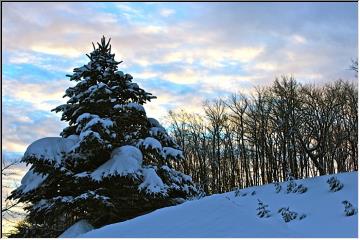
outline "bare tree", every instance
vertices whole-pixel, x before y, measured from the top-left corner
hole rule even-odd
[[[22,215],[23,214],[16,210],[16,207],[19,207],[20,203],[18,201],[14,200],[10,200],[8,199],[9,191],[11,191],[11,189],[15,188],[17,184],[16,185],[15,180],[12,180],[13,184],[13,186],[11,186],[7,184],[3,184],[2,187],[2,206],[1,210],[2,216],[2,224],[4,224],[4,220],[6,222],[14,223],[16,222],[18,218],[22,216]],[[16,174],[17,173],[13,170],[20,164],[20,159],[11,160],[7,160],[7,159],[3,157],[2,160],[1,173],[3,181],[6,179],[12,179]],[[3,234],[6,235],[6,233]]]
[[[358,60],[352,60],[352,65],[351,63],[350,69],[354,71],[355,72],[355,76],[358,77]]]
[[[182,112],[176,113],[170,112],[172,135],[183,145],[185,160],[184,168],[203,188],[207,194],[217,193],[231,190],[236,187],[241,188],[285,180],[287,176],[286,172],[290,171],[295,178],[301,178],[347,171],[353,171],[358,169],[357,159],[358,103],[357,86],[351,82],[339,81],[322,86],[302,85],[298,83],[291,77],[284,77],[275,80],[272,86],[256,90],[254,95],[233,94],[225,101],[218,99],[206,102],[203,107],[204,114]]]

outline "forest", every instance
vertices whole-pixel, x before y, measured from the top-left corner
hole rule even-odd
[[[298,179],[341,172],[357,171],[358,167],[357,159],[358,117],[358,89],[354,82],[340,80],[324,85],[302,85],[292,77],[284,76],[275,80],[271,86],[255,89],[251,96],[240,93],[236,93],[225,99],[207,100],[203,106],[204,114],[182,111],[169,111],[170,132],[182,149],[186,160],[176,166],[183,169],[184,173],[192,176],[193,180],[199,184],[207,195],[217,193],[227,192],[236,188],[242,188],[286,180],[289,174]],[[356,65],[352,68],[357,71]]]

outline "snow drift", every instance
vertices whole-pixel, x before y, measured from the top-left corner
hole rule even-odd
[[[346,216],[342,201],[350,201],[357,209],[357,172],[333,175],[343,184],[343,188],[335,192],[331,191],[327,181],[331,176],[325,176],[293,181],[298,185],[302,184],[307,187],[307,191],[303,193],[296,192],[286,193],[288,182],[280,183],[281,189],[277,194],[274,184],[248,188],[237,191],[213,195],[197,200],[189,201],[182,204],[157,210],[149,214],[127,221],[109,225],[103,227],[78,236],[88,238],[147,237],[276,237],[357,237],[358,215]],[[261,218],[257,215],[258,199],[269,207],[269,217]],[[288,222],[283,221],[282,211],[278,212],[281,208],[287,208],[291,211],[296,212],[298,217]]]
[[[88,232],[94,229],[94,227],[85,220],[80,220],[70,227],[63,233],[58,237],[61,238],[71,238],[75,237],[80,234]]]

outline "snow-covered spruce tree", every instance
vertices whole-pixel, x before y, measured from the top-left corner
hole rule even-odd
[[[266,209],[268,208],[268,205],[264,204],[263,202],[258,199],[258,208],[256,210],[258,211],[257,214],[260,218],[265,218],[263,217],[267,218],[270,217],[270,210]]]
[[[67,75],[76,85],[67,89],[64,96],[69,98],[66,104],[57,107],[53,111],[62,113],[62,119],[70,124],[60,133],[62,137],[41,139],[31,144],[24,155],[22,161],[32,166],[23,179],[19,188],[14,190],[10,198],[26,203],[28,215],[14,236],[21,237],[56,237],[73,224],[82,220],[96,227],[132,218],[162,207],[180,203],[187,199],[198,196],[200,191],[192,181],[191,177],[173,169],[174,162],[183,160],[182,151],[157,120],[147,117],[143,105],[155,97],[132,82],[132,76],[117,70],[120,62],[115,61],[110,42],[103,37],[91,53],[87,55],[90,60],[88,64],[74,70],[73,75]]]
[[[235,197],[237,197],[241,196],[242,192],[241,194],[241,189],[240,188],[236,188],[234,193]]]
[[[274,182],[275,192],[278,193],[281,191],[282,187],[279,182]]]
[[[335,177],[334,176],[330,177],[327,181],[327,182],[329,185],[330,191],[335,192],[341,190],[343,188],[343,184]]]
[[[291,193],[296,189],[297,185],[295,181],[295,179],[292,174],[289,168],[286,173],[287,177],[286,175],[287,186],[286,193]]]
[[[354,208],[352,204],[348,201],[346,200],[341,202],[343,203],[345,208],[344,211],[346,216],[351,216],[355,214],[356,212],[356,208]]]
[[[289,207],[285,208],[285,207],[278,209],[278,213],[280,213],[281,214],[284,221],[287,222],[291,221],[297,218],[298,214],[298,213],[289,210]]]
[[[298,185],[295,181],[295,179],[292,175],[291,171],[289,169],[287,172],[287,177],[286,181],[288,182],[286,192],[287,194],[292,193],[299,193],[301,194],[306,192],[307,191],[307,187],[301,184]],[[280,185],[275,185],[276,189],[277,188],[276,191],[277,193],[281,190],[281,186]],[[277,187],[279,186],[280,186],[280,188]]]

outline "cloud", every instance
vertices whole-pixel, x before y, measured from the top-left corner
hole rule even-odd
[[[341,78],[353,78],[353,73],[347,70],[351,59],[357,56],[357,16],[356,3],[342,3],[321,4],[313,3],[265,3],[261,4],[243,3],[180,3],[163,3],[153,4],[131,3],[4,3],[3,23],[4,89],[4,95],[28,104],[37,111],[50,109],[64,101],[61,97],[64,91],[71,83],[65,79],[64,74],[73,68],[88,63],[84,54],[92,50],[91,42],[99,39],[102,35],[111,36],[113,49],[118,60],[124,60],[119,69],[132,74],[137,82],[159,98],[148,104],[149,112],[156,117],[163,117],[170,108],[191,108],[196,102],[196,108],[205,99],[226,95],[239,90],[251,93],[253,86],[269,84],[277,75],[292,74],[301,82],[321,83]],[[29,124],[32,117],[28,115],[16,118],[17,124]],[[7,148],[20,149],[23,143],[14,141]]]
[[[160,15],[165,17],[169,17],[169,16],[174,14],[175,12],[175,10],[173,9],[165,8],[160,10]]]
[[[54,46],[50,44],[47,46],[43,44],[41,45],[35,45],[35,44],[31,46],[31,50],[35,51],[36,52],[48,54],[61,56],[66,57],[77,57],[81,54],[78,50],[78,49],[70,47]]]
[[[59,105],[65,102],[65,100],[61,98],[64,94],[66,88],[70,85],[70,81],[62,80],[54,81],[40,84],[38,83],[27,83],[20,80],[10,80],[4,79],[3,84],[3,98],[9,97],[14,98],[19,101],[23,101],[27,103],[30,103],[33,110],[42,110],[49,111]]]
[[[307,42],[305,38],[302,36],[296,34],[292,36],[292,39],[295,44],[305,44]]]
[[[43,137],[58,136],[61,131],[65,126],[66,123],[60,122],[60,117],[55,114],[45,111],[36,109],[29,103],[16,100],[10,97],[3,98],[3,133],[2,137],[3,145],[3,150],[7,152],[15,152],[20,154],[25,152],[26,148],[34,141]]]

